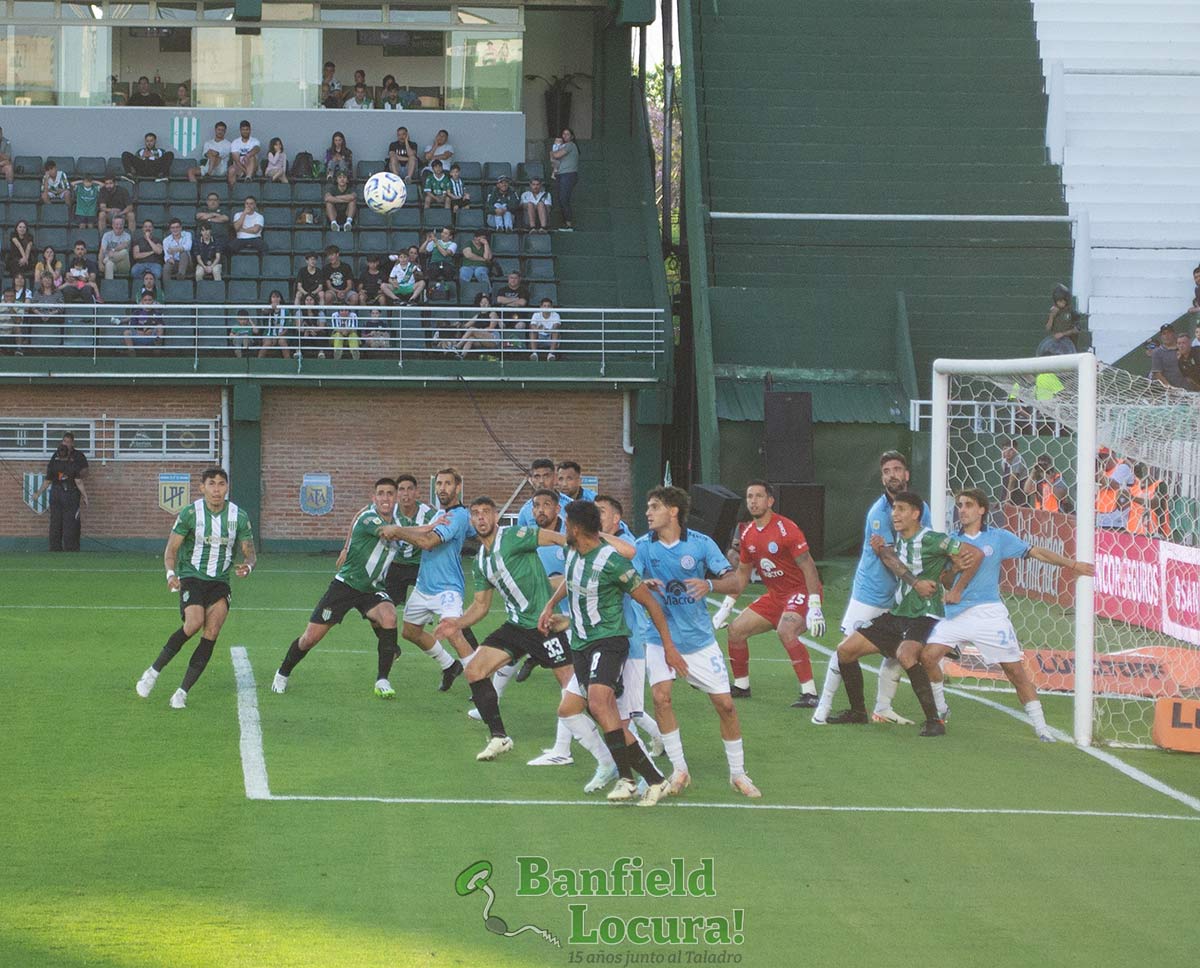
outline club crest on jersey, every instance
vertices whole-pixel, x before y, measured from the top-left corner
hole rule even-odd
[[[684,555],[680,560],[681,566],[685,569],[691,569],[695,567],[696,563],[696,559],[690,555]]]
[[[783,572],[770,558],[762,557],[758,564],[758,570],[760,575],[765,578],[778,578],[783,576]]]
[[[778,545],[775,541],[771,541],[768,545],[768,551],[773,554],[778,553],[779,549]]]
[[[995,550],[993,546],[988,544],[982,546],[982,550],[985,557],[991,557],[995,554]]]
[[[182,600],[185,604],[190,600],[190,592],[184,591],[182,594]]]
[[[330,474],[306,473],[303,477],[299,498],[300,507],[303,513],[316,516],[324,515],[330,513],[334,507],[334,491]]]
[[[177,514],[190,503],[190,475],[186,473],[159,473],[158,478],[158,506],[163,510],[173,514]]]

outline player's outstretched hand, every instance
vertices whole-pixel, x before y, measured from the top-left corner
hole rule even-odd
[[[235,567],[235,575],[240,578],[245,578],[249,576],[253,570],[251,565],[243,562]]]
[[[884,540],[881,535],[876,534],[871,537],[870,542],[870,546],[874,552],[878,555],[887,544]]]
[[[650,591],[662,594],[664,588],[664,584],[661,580],[653,578],[644,579],[643,583]]]
[[[695,601],[701,601],[711,592],[710,583],[707,579],[695,578],[690,578],[685,580],[685,586],[690,597]]]
[[[459,630],[457,623],[451,618],[443,618],[439,623],[433,633],[434,640],[439,640],[454,636]]]
[[[688,666],[681,653],[672,645],[668,647],[664,645],[665,658],[669,666],[681,677],[686,677],[688,673]]]
[[[1075,561],[1071,569],[1079,576],[1095,576],[1095,568],[1093,564],[1079,561]]]
[[[167,583],[169,591],[174,592],[180,591],[181,585],[180,579],[176,576],[172,575],[167,579]]]
[[[806,623],[808,632],[814,637],[819,638],[825,634],[826,630],[826,624],[821,603],[818,601],[810,603],[807,613],[807,619]]]

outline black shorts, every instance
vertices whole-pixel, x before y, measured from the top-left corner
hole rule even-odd
[[[385,591],[369,592],[362,592],[341,581],[334,579],[309,618],[310,623],[330,626],[338,624],[351,609],[357,609],[363,617],[382,602],[392,602],[390,597]]]
[[[565,631],[548,637],[543,635],[536,629],[528,629],[506,622],[487,636],[482,645],[506,652],[514,662],[527,655],[538,665],[544,668],[554,669],[566,666],[572,662],[571,651]]]
[[[939,619],[931,617],[899,617],[887,612],[856,630],[876,647],[881,654],[894,659],[900,644],[904,641],[914,641],[924,645]]]
[[[602,685],[607,686],[617,692],[621,683],[623,668],[629,652],[629,641],[627,637],[611,637],[596,640],[572,651],[573,666],[579,686],[586,691],[590,685]]]
[[[408,591],[415,586],[419,571],[419,565],[397,565],[394,561],[388,570],[385,582],[385,587],[391,600],[400,608],[405,603]]]
[[[181,579],[181,586],[179,594],[180,613],[183,617],[187,607],[198,606],[206,609],[222,600],[228,605],[231,597],[230,585],[226,582],[189,577]]]

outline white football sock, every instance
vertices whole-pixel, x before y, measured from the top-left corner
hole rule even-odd
[[[688,767],[684,754],[679,728],[671,732],[662,732],[662,740],[666,752],[674,769],[681,772],[688,772]]]
[[[750,679],[747,675],[742,677],[734,677],[733,683],[736,687],[745,689],[750,687]]]
[[[441,669],[445,670],[451,667],[455,660],[445,648],[440,641],[436,641],[432,649],[428,650],[425,654],[437,661]]]
[[[494,687],[498,697],[502,696],[515,675],[517,671],[517,666],[510,664],[502,667],[494,673],[493,678]]]
[[[745,773],[744,762],[744,751],[742,737],[735,740],[723,740],[731,777],[736,777]]]
[[[879,671],[877,695],[874,710],[877,714],[891,710],[903,671],[902,667],[898,660],[890,658],[884,658]]]
[[[945,687],[943,682],[931,682],[931,689],[936,705],[939,717],[944,718],[948,708],[944,691]]]
[[[1048,732],[1048,727],[1044,716],[1044,712],[1040,700],[1035,699],[1025,704],[1023,708],[1029,717],[1034,727],[1035,731],[1040,734]]]
[[[808,695],[816,695],[816,690],[814,680],[810,679],[800,684],[800,690],[801,694]]]
[[[841,685],[841,677],[836,650],[830,657],[818,705],[813,715],[819,719],[826,718],[831,710],[833,701],[837,692]]]
[[[599,765],[606,766],[613,763],[612,757],[594,722],[583,713],[577,713],[564,720],[573,737],[594,757]]]
[[[555,743],[551,751],[554,755],[564,757],[569,756],[571,752],[572,732],[563,717],[558,717],[557,721]]]
[[[644,712],[636,714],[633,721],[653,740],[662,741],[662,733],[656,721],[650,716]]]

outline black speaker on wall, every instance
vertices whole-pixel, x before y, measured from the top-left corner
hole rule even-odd
[[[688,519],[688,527],[709,535],[723,551],[729,547],[742,503],[742,496],[721,485],[697,484],[691,487],[689,494],[691,506]]]
[[[807,538],[813,558],[821,560],[824,556],[824,530],[825,486],[821,484],[787,483],[772,483],[776,499],[774,511],[795,521]]]
[[[764,460],[767,479],[772,481],[805,483],[815,480],[815,469],[813,453],[812,406],[811,393],[768,391],[764,395]]]

